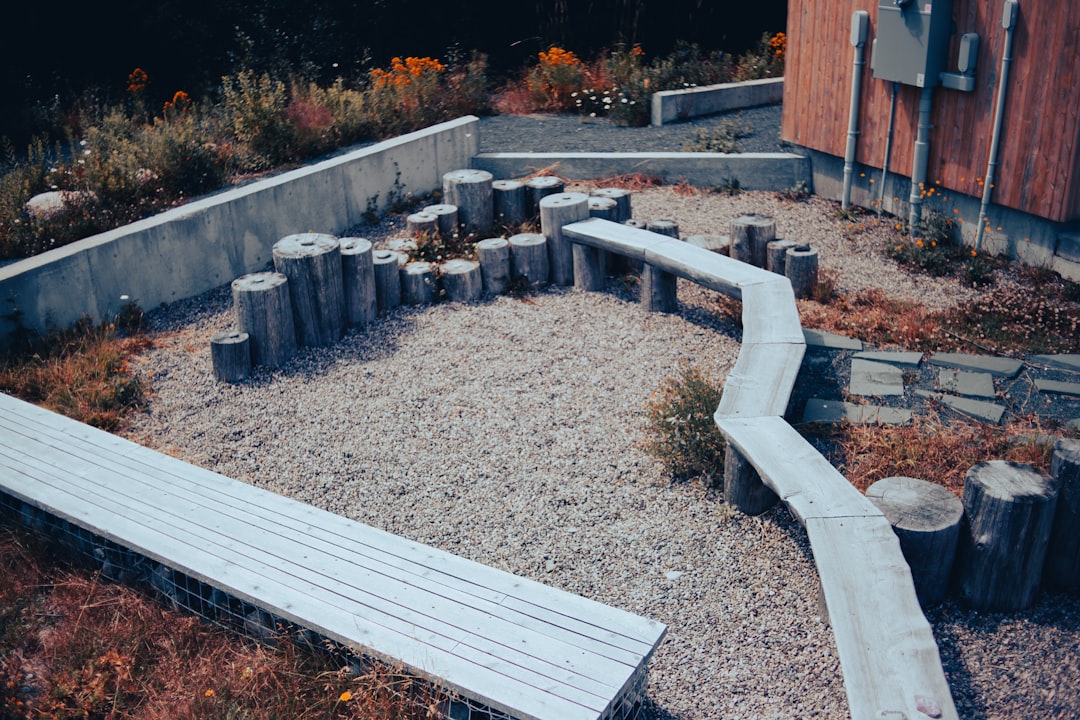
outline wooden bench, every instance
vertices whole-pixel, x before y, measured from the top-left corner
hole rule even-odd
[[[662,624],[422,545],[180,461],[0,393],[0,499],[5,494],[279,617],[366,655],[403,666],[470,701],[515,718],[542,720],[589,720],[626,717],[643,688],[646,663],[666,632]]]
[[[751,464],[758,476],[786,505],[807,530],[837,646],[852,718],[958,718],[933,634],[919,604],[909,568],[888,519],[783,419],[805,350],[805,343],[791,286],[786,278],[667,237],[596,218],[563,227],[563,234],[576,242],[639,259],[664,271],[743,300],[741,353],[727,379],[715,419],[730,446]]]

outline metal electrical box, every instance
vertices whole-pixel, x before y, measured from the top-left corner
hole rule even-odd
[[[949,39],[954,31],[952,16],[952,0],[879,0],[876,34],[872,49],[871,66],[875,78],[920,87],[933,87],[939,84],[939,74],[945,69]]]

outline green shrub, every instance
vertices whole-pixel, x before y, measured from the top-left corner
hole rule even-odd
[[[725,441],[714,421],[713,417],[722,395],[722,387],[708,377],[696,366],[684,365],[677,376],[665,379],[646,405],[647,438],[644,449],[660,460],[667,472],[677,481],[699,477],[711,482],[722,481]]]
[[[742,119],[741,114],[733,117],[726,117],[717,125],[710,128],[697,129],[694,141],[684,144],[683,151],[688,152],[738,153],[738,140],[752,135],[753,129],[749,123]]]

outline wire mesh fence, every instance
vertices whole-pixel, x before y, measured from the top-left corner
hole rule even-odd
[[[333,654],[341,667],[347,666],[357,674],[363,674],[379,661],[269,612],[201,579],[190,576],[160,561],[137,552],[110,539],[4,492],[0,490],[0,526],[17,526],[29,531],[57,549],[56,556],[65,562],[97,572],[101,578],[147,592],[174,610],[194,614],[216,625],[243,636],[261,641],[270,641],[285,637],[322,652]],[[517,720],[514,716],[466,697],[443,692],[439,715],[450,720]],[[634,720],[641,714],[647,677],[646,668],[641,666],[622,694],[611,704],[598,720]]]

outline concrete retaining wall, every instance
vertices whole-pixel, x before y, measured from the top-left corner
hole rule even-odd
[[[743,190],[788,190],[800,181],[811,183],[811,166],[806,156],[783,153],[746,153],[740,154],[660,152],[656,153],[492,153],[477,155],[472,162],[472,167],[489,171],[497,178],[510,179],[523,177],[541,170],[570,179],[583,180],[638,173],[656,176],[667,182],[685,181],[699,187],[720,187],[736,182]]]
[[[312,165],[208,196],[146,219],[0,268],[0,314],[6,315],[16,308],[23,314],[22,323],[41,332],[51,325],[67,327],[86,313],[97,319],[111,317],[121,308],[123,294],[147,309],[202,293],[246,273],[262,270],[271,262],[271,245],[285,235],[309,231],[339,233],[359,223],[368,209],[384,210],[395,193],[422,194],[440,187],[443,173],[468,167],[478,148],[477,118],[468,116],[337,156]],[[6,344],[16,326],[6,317],[0,320],[0,347]]]
[[[701,116],[720,113],[738,109],[782,103],[783,97],[783,77],[714,85],[653,93],[651,100],[651,125],[657,126]]]

